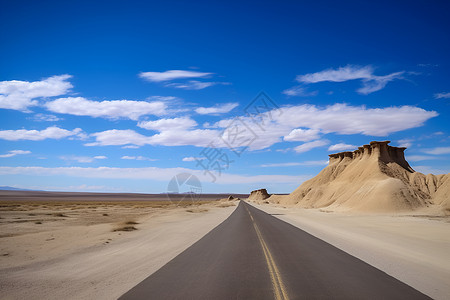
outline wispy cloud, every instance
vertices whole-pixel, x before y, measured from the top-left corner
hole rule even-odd
[[[31,152],[32,151],[22,150],[12,150],[10,151],[6,154],[4,154],[0,155],[0,158],[7,158],[12,157],[17,155],[30,154]]]
[[[59,158],[66,161],[75,161],[81,163],[90,163],[95,161],[96,160],[100,160],[107,159],[107,157],[105,156],[96,156],[92,157],[86,156],[68,155],[62,155],[64,156],[60,156]]]
[[[125,118],[133,120],[136,120],[145,115],[157,115],[157,116],[165,114],[167,106],[165,102],[161,101],[155,101],[151,102],[147,101],[118,100],[106,101],[94,101],[81,97],[70,97],[66,98],[62,98],[51,101],[45,104],[46,108],[53,112],[81,116],[99,117],[112,119]]]
[[[414,166],[414,168],[415,170],[424,174],[432,174],[436,175],[441,174],[446,174],[450,172],[450,168],[442,169],[437,169],[433,167],[427,166]]]
[[[418,161],[431,160],[438,159],[440,158],[436,156],[422,155],[407,155],[406,158],[408,161],[412,161],[414,162]]]
[[[169,70],[162,72],[141,72],[138,76],[143,79],[148,81],[155,82],[161,82],[174,80],[178,79],[197,78],[203,78],[208,77],[214,73],[203,72],[184,70]]]
[[[62,120],[63,119],[54,115],[48,114],[36,113],[31,119],[38,122],[54,122]]]
[[[438,93],[434,94],[434,98],[437,99],[445,98],[446,99],[450,98],[450,92],[441,92],[443,93]]]
[[[328,149],[328,151],[341,151],[350,150],[354,150],[358,148],[358,146],[349,144],[342,143],[338,143],[338,144],[331,145]]]
[[[126,160],[130,160],[147,161],[155,161],[158,159],[153,159],[148,157],[140,156],[123,156],[120,158]]]
[[[315,83],[327,81],[332,82],[342,82],[350,80],[361,79],[368,79],[372,78],[373,74],[373,68],[370,66],[356,66],[349,65],[336,69],[329,69],[314,73],[311,73],[303,75],[298,75],[296,78],[297,81],[303,83]]]
[[[189,117],[178,117],[176,118],[159,119],[154,121],[145,121],[139,122],[137,126],[149,130],[163,131],[172,130],[185,130],[197,126],[197,122]]]
[[[228,85],[231,83],[225,82],[205,82],[193,80],[190,81],[182,83],[168,83],[164,85],[167,87],[171,87],[180,89],[193,90],[198,90],[206,88],[211,86],[218,85]]]
[[[0,130],[0,139],[12,141],[24,140],[39,141],[47,139],[59,139],[76,136],[81,138],[85,135],[79,127],[73,130],[68,130],[64,129],[54,126],[47,128],[43,130],[27,130],[23,129],[15,130]]]
[[[400,139],[402,140],[398,140],[398,143],[399,147],[404,147],[408,148],[412,146],[413,144],[412,142],[415,140],[411,139]]]
[[[320,130],[318,129],[303,129],[299,128],[291,131],[288,135],[283,138],[286,141],[299,141],[306,142],[314,140],[319,139],[320,135]]]
[[[296,96],[305,97],[316,96],[318,93],[318,91],[313,91],[309,92],[305,87],[299,86],[296,86],[292,87],[283,91],[282,93],[288,96]]]
[[[298,146],[294,148],[294,151],[298,153],[303,153],[312,150],[312,149],[328,145],[331,142],[325,139],[321,139],[323,140],[318,140],[310,142],[305,143]]]
[[[435,147],[437,148],[426,149],[421,152],[423,152],[428,154],[437,155],[446,154],[450,154],[450,147]]]
[[[206,115],[206,114],[215,115],[227,113],[229,112],[238,106],[239,106],[239,103],[227,103],[223,104],[218,104],[212,107],[199,107],[194,110],[199,114]]]
[[[187,162],[198,161],[206,159],[205,157],[185,157],[181,160],[184,162]]]
[[[10,81],[4,81],[0,82],[0,108],[18,110],[26,112],[29,112],[29,107],[39,105],[37,99],[42,98],[64,95],[73,87],[71,83],[67,81],[73,76],[67,75],[60,75],[58,76],[54,76],[38,81],[31,82],[14,80]]]
[[[317,161],[310,161],[298,162],[278,163],[273,163],[259,165],[262,167],[281,167],[300,166],[323,166],[328,164],[328,161],[326,160],[321,160]]]
[[[374,75],[374,68],[371,66],[362,66],[349,65],[336,69],[329,69],[314,73],[311,73],[303,75],[298,75],[296,78],[297,81],[304,84],[309,84],[323,82],[343,82],[351,80],[362,80],[362,87],[357,90],[358,93],[366,95],[382,89],[387,85],[387,83],[396,79],[403,79],[404,71],[397,72],[381,76]]]

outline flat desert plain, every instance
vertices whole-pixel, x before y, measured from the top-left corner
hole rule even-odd
[[[198,240],[228,217],[236,206],[237,201],[215,201],[226,195],[201,195],[195,202],[189,201],[189,196],[182,202],[183,195],[172,195],[173,203],[165,195],[68,193],[3,191],[0,195],[0,299],[116,299],[165,264]]]
[[[173,201],[179,204],[167,201],[167,195],[110,194],[31,192],[1,192],[0,206],[0,299],[115,299],[128,291],[197,241],[230,216],[237,206],[238,200],[227,200],[225,195],[202,195],[195,203],[191,201]],[[414,213],[368,214],[344,212],[334,212],[246,200],[252,205],[317,237],[372,265],[435,299],[450,299],[450,217]],[[242,198],[247,195],[233,195]]]

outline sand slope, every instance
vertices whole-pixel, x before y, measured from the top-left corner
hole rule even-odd
[[[307,208],[325,208],[329,210],[371,212],[396,212],[409,211],[421,208],[426,208],[433,213],[450,213],[450,174],[442,175],[426,175],[414,171],[405,159],[403,151],[407,148],[392,147],[388,145],[389,141],[379,142],[374,141],[352,152],[343,152],[330,155],[329,165],[325,168],[315,177],[305,182],[288,196],[275,195],[269,198],[270,202],[288,205],[296,205]]]

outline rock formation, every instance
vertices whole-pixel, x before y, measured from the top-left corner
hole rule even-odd
[[[264,200],[270,197],[270,195],[268,194],[266,189],[258,189],[260,190],[255,190],[251,192],[248,198],[248,200],[252,200],[259,201]]]
[[[404,152],[406,148],[389,146],[389,141],[373,141],[369,145],[365,145],[352,152],[343,152],[329,155],[329,165],[322,170],[317,176],[305,182],[288,196],[272,196],[268,201],[284,204],[295,204],[307,208],[324,208],[332,210],[379,212],[399,212],[428,207],[432,208],[437,206],[445,212],[450,214],[450,174],[442,175],[423,174],[414,171],[405,159]]]

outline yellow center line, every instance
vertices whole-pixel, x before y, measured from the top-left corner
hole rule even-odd
[[[267,245],[252,215],[246,206],[245,207],[251,219],[263,251],[271,278],[275,299],[280,300],[284,299],[287,300],[289,299],[283,282],[279,271],[277,266]]]

